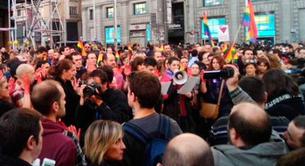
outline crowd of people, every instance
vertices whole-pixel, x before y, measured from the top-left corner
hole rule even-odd
[[[305,165],[305,104],[304,100],[305,90],[305,47],[302,43],[267,45],[260,43],[250,45],[221,43],[214,47],[208,43],[185,46],[168,44],[160,45],[148,44],[145,49],[136,44],[116,48],[88,42],[79,47],[64,46],[54,49],[40,47],[36,50],[7,50],[3,47],[0,52],[0,165],[7,166],[47,165],[66,166],[115,166],[124,165],[128,166],[145,165],[182,166],[217,166],[256,165],[265,166],[276,165],[280,166]],[[212,77],[208,74],[229,71],[233,72],[227,76],[216,74]]]

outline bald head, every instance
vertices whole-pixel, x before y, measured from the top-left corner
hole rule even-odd
[[[234,129],[236,132],[238,136],[245,144],[245,146],[253,146],[259,144],[259,143],[268,142],[270,138],[272,129],[270,120],[267,114],[262,108],[255,104],[251,103],[241,103],[233,107],[229,118],[229,130]],[[232,143],[232,136],[230,133],[230,139]]]
[[[209,146],[203,139],[196,135],[185,133],[187,134],[182,134],[177,136],[170,141],[166,149],[165,153],[163,157],[163,165],[166,166],[173,166],[171,165],[180,166],[195,166],[199,165],[212,166],[214,165],[213,158],[211,150]]]

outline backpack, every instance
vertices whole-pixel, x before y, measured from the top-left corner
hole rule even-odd
[[[148,166],[156,166],[159,161],[161,163],[164,151],[169,141],[171,130],[170,120],[166,116],[160,115],[159,116],[159,120],[158,131],[151,134],[149,134],[143,130],[139,127],[133,124],[128,122],[124,123],[123,127],[125,132],[126,132],[145,145],[145,149],[144,153],[145,159],[144,157],[145,164],[143,165]]]

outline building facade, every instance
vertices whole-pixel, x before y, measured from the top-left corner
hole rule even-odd
[[[0,5],[0,28],[8,28],[8,6],[7,2],[1,2]],[[6,31],[0,31],[0,47],[5,46],[9,45],[8,44],[8,40],[9,36],[8,33],[10,32]]]
[[[214,40],[218,40],[219,27],[222,25],[228,25],[230,34],[230,40],[233,41],[237,33],[237,41],[241,42],[245,40],[245,28],[241,26],[242,19],[245,9],[245,0],[117,0],[117,23],[118,27],[117,36],[117,42],[121,44],[133,43],[135,42],[139,43],[143,46],[149,42],[154,43],[168,42],[171,43],[193,43],[202,42],[208,38],[204,34],[202,17],[204,12],[208,14],[209,26]],[[286,42],[298,42],[305,41],[305,0],[252,0],[255,9],[256,21],[259,40],[269,41],[273,43]],[[113,8],[114,4],[114,0],[82,0],[82,22],[83,36],[84,40],[95,40],[100,41],[104,44],[114,44],[114,12]]]
[[[35,31],[33,35],[36,43],[42,43],[42,39],[47,41],[46,45],[51,40],[56,46],[60,43],[76,43],[81,35],[81,9],[80,11],[81,4],[81,0],[38,0],[40,3],[38,9],[42,19],[47,28],[43,28],[39,23],[34,26]],[[34,10],[34,5],[29,1],[17,1],[16,9],[13,9],[13,16],[16,20],[17,32],[17,38],[20,43],[24,41],[30,31],[32,23],[35,22],[35,16],[38,16]],[[56,5],[58,10],[54,10]]]

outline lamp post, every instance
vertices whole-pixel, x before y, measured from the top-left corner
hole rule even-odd
[[[114,45],[116,51],[117,49],[117,0],[114,0]]]

